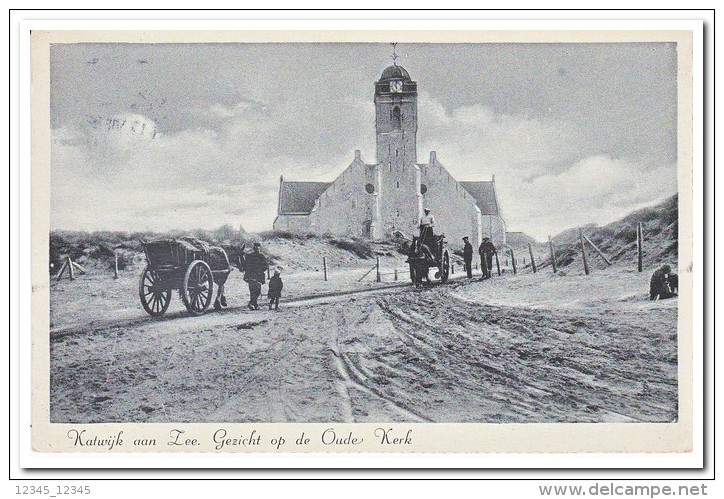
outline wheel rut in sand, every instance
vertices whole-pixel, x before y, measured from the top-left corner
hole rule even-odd
[[[324,314],[324,324],[335,326],[328,330],[336,332],[327,350],[329,358],[338,375],[337,388],[346,404],[344,411],[345,422],[353,422],[357,420],[357,411],[368,416],[366,405],[382,405],[383,411],[395,420],[423,422],[431,422],[429,418],[408,407],[401,401],[405,398],[390,397],[369,380],[374,377],[356,359],[361,356],[375,363],[379,356],[369,349],[369,345],[358,346],[363,352],[348,351],[349,347],[340,346],[340,335],[350,331],[350,323],[354,324],[354,330],[363,328],[367,319],[365,311],[355,313],[338,307],[333,314],[328,311]],[[361,400],[351,394],[356,391],[365,395],[366,400]],[[362,304],[363,309],[369,306]]]
[[[411,350],[417,355],[434,358],[434,375],[446,378],[448,383],[471,390],[486,391],[491,399],[505,401],[514,414],[507,415],[514,418],[532,410],[537,420],[597,421],[603,414],[618,415],[629,420],[670,421],[676,416],[676,389],[675,360],[658,346],[666,331],[651,327],[651,318],[594,310],[585,312],[529,309],[478,304],[456,298],[450,290],[439,288],[421,292],[377,298],[377,302]]]
[[[348,385],[370,396],[375,397],[399,414],[404,421],[427,422],[433,422],[428,417],[403,406],[397,402],[387,397],[382,393],[366,383],[366,378],[354,361],[350,359],[349,355],[340,353],[330,349],[329,351],[341,377]],[[354,422],[354,417],[350,409],[350,416]],[[351,400],[347,391],[348,400],[351,405]]]

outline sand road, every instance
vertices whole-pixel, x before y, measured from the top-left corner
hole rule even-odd
[[[481,422],[493,423],[554,422],[671,422],[677,415],[677,353],[676,304],[633,304],[565,307],[502,305],[499,298],[512,291],[503,278],[497,282],[456,283],[419,290],[409,287],[285,304],[279,312],[232,310],[195,317],[175,313],[161,320],[134,319],[51,334],[51,421],[61,423],[128,422]]]

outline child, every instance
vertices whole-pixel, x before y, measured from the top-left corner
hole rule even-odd
[[[269,305],[269,309],[271,310],[273,304],[276,310],[278,310],[279,304],[279,300],[283,286],[283,283],[280,276],[281,269],[279,266],[274,272],[274,274],[269,281],[268,288],[268,296],[270,300]]]

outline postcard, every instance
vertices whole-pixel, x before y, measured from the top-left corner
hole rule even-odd
[[[691,452],[693,445],[693,313],[694,233],[694,174],[693,89],[693,31],[685,30],[465,31],[32,31],[32,446],[37,453],[368,453]]]

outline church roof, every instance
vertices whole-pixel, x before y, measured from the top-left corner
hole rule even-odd
[[[476,182],[466,181],[460,183],[465,189],[475,200],[483,215],[499,215],[499,207],[495,190],[495,183],[492,181],[480,181]]]
[[[332,183],[326,182],[290,182],[285,180],[281,182],[279,197],[279,214],[306,214],[310,213],[314,207],[315,202],[319,197]]]
[[[384,81],[394,79],[402,79],[408,81],[412,80],[407,70],[406,70],[401,66],[397,65],[393,65],[386,68],[383,72],[381,77],[379,81]]]

